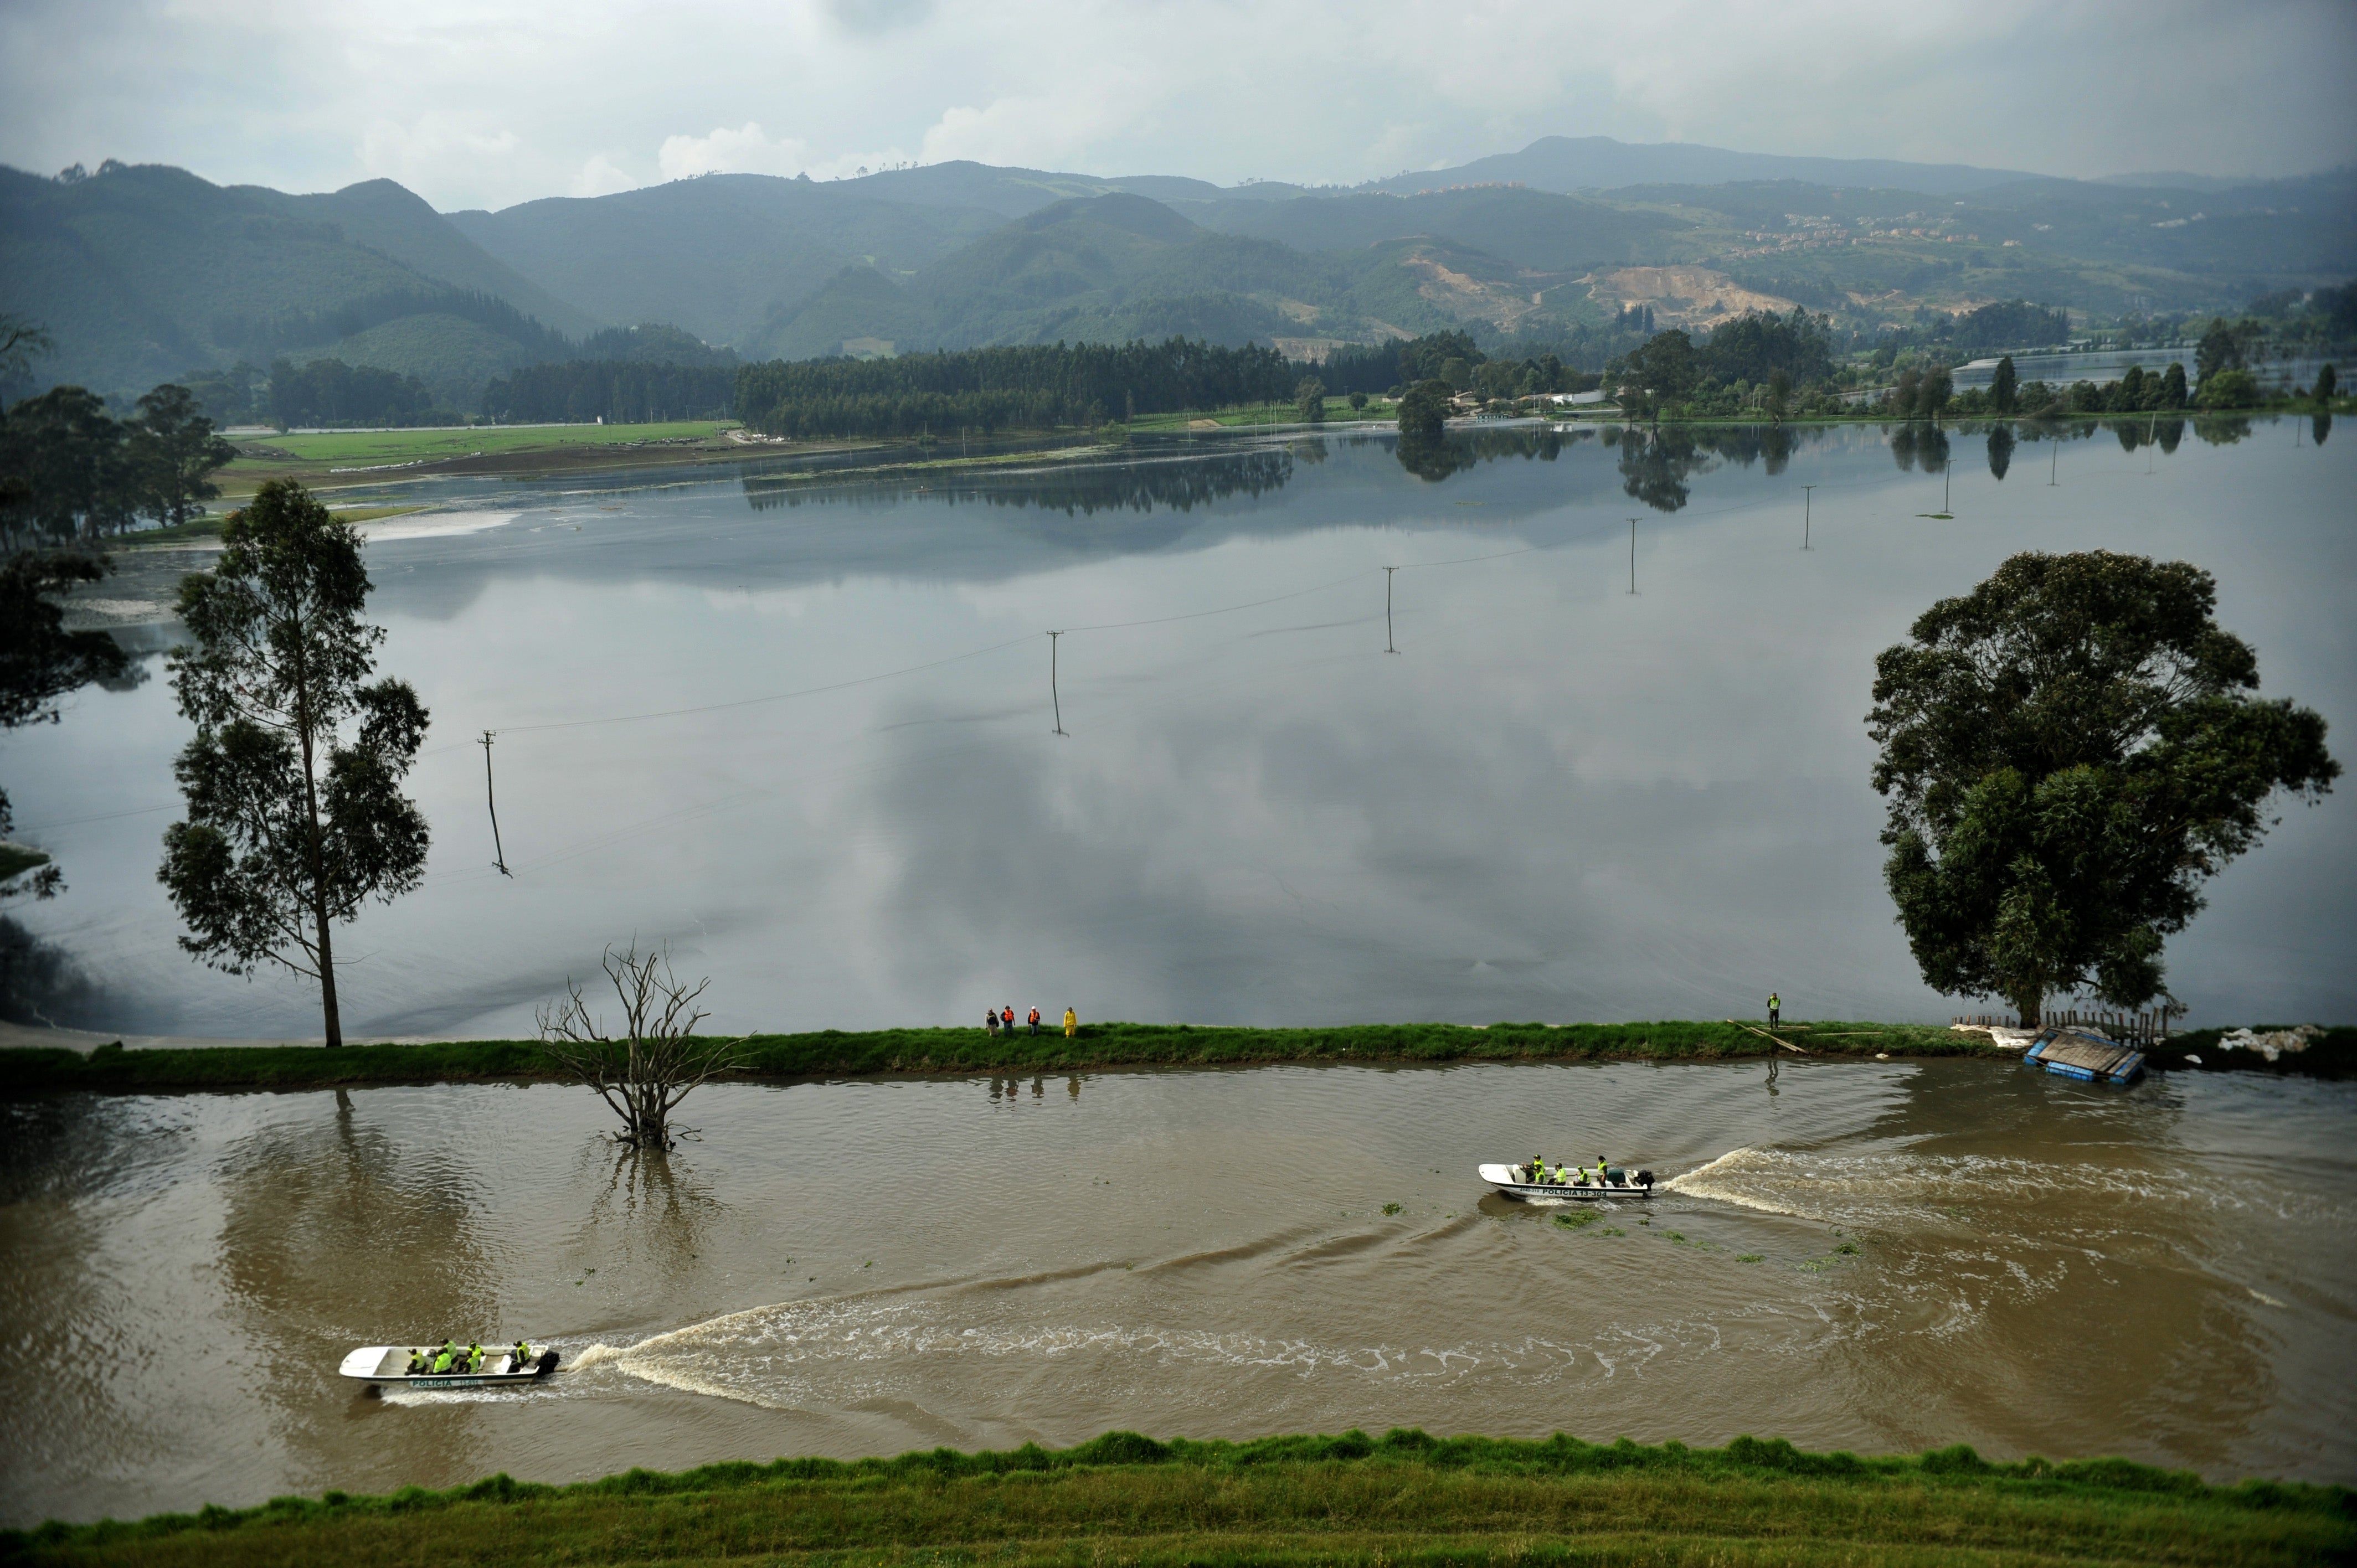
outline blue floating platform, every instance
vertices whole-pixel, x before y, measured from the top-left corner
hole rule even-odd
[[[2121,1084],[2130,1083],[2144,1071],[2145,1057],[2141,1050],[2080,1029],[2050,1028],[2041,1032],[2025,1052],[2024,1062],[2056,1074],[2085,1081]]]

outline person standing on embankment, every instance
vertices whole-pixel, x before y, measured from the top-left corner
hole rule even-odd
[[[1781,999],[1777,993],[1771,991],[1767,1002],[1769,1019],[1771,1028],[1778,1026],[1781,1008]]]
[[[1076,1037],[1077,1030],[1077,1014],[1069,1004],[1063,1016],[1064,1033],[1067,1039]]]

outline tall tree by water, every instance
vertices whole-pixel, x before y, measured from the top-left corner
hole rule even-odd
[[[1989,406],[1993,412],[2001,415],[2010,415],[2017,412],[2018,402],[2018,372],[2011,355],[2002,356],[1993,372],[1989,392]]]
[[[1297,381],[1295,391],[1296,410],[1300,422],[1315,424],[1322,423],[1326,416],[1325,403],[1326,387],[1316,376],[1307,376]]]
[[[331,928],[353,919],[366,898],[387,902],[418,886],[429,842],[424,816],[398,789],[424,739],[429,716],[405,681],[369,681],[384,631],[361,620],[370,586],[359,537],[297,483],[271,480],[225,525],[220,566],[184,579],[178,607],[195,644],[171,656],[178,705],[198,732],[175,763],[188,817],[167,830],[160,877],[189,929],[180,946],[214,967],[242,975],[269,961],[319,981],[327,1044],[342,1042]]]
[[[2033,1026],[2050,994],[2088,988],[2109,1005],[2136,1008],[2163,993],[2162,945],[2203,907],[2202,882],[2264,836],[2263,807],[2280,789],[2316,801],[2341,771],[2325,748],[2326,722],[2312,710],[2257,697],[2258,662],[2252,647],[2216,624],[2214,581],[2194,566],[2107,552],[2016,554],[1969,595],[1935,603],[1911,627],[1911,639],[1878,655],[1868,735],[1881,747],[1872,781],[1888,800],[1886,880],[1926,983],[1944,993],[2004,996]]]
[[[150,510],[163,521],[175,524],[186,522],[197,503],[221,495],[210,476],[238,456],[235,446],[219,435],[188,388],[168,383],[157,386],[138,400],[138,416],[130,428],[131,460]]]

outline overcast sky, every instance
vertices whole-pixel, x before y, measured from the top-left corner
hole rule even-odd
[[[2348,0],[1824,3],[1599,5],[1580,0],[771,0],[752,4],[580,0],[536,6],[487,0],[0,0],[0,161],[47,174],[75,161],[173,162],[213,180],[317,191],[382,175],[447,209],[606,192],[715,169],[830,176],[891,163],[961,158],[1089,172],[1348,182],[1511,150],[1547,134],[1697,142],[1751,151],[1960,162],[2084,177],[2159,168],[2221,175],[2298,173],[2357,160],[2357,5]]]

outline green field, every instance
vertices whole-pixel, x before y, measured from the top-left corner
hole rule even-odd
[[[1966,1056],[2018,1059],[1984,1036],[1928,1026],[1824,1022],[1781,1028],[1778,1044],[1755,1026],[1710,1021],[1555,1026],[1502,1023],[1483,1027],[1440,1024],[1275,1029],[1108,1023],[1086,1026],[1071,1040],[1050,1023],[1039,1034],[994,1037],[973,1026],[754,1036],[743,1041],[738,1058],[741,1077],[768,1080],[900,1073],[1037,1075],[1124,1068],[1243,1066],[1275,1063],[1430,1064],[1464,1061],[1736,1060],[1769,1056],[1827,1060]],[[188,1089],[289,1089],[362,1084],[533,1079],[563,1076],[535,1041],[510,1040],[351,1045],[332,1052],[315,1047],[231,1047],[139,1050],[102,1046],[88,1055],[67,1049],[18,1048],[0,1056],[0,1094],[63,1090],[128,1093]],[[2343,1027],[2270,1067],[2247,1052],[2217,1052],[2215,1029],[2179,1036],[2151,1054],[2153,1066],[2188,1069],[2187,1052],[2201,1055],[2201,1070],[2263,1070],[2323,1076],[2357,1076],[2357,1028]]]
[[[396,429],[253,437],[242,443],[283,452],[300,465],[385,465],[582,446],[601,447],[627,446],[650,442],[695,442],[715,440],[737,422],[694,421],[637,425],[473,426],[453,429],[404,430]],[[284,457],[243,457],[224,471],[232,479],[246,471],[279,473],[291,467]]]
[[[1084,1564],[1236,1563],[1473,1564],[1747,1564],[2315,1563],[2347,1560],[2357,1548],[2357,1509],[2347,1488],[2257,1481],[2226,1487],[2119,1460],[1989,1464],[1962,1446],[1910,1457],[1806,1454],[1780,1440],[1738,1439],[1724,1449],[1431,1436],[1400,1431],[1232,1443],[1169,1442],[1113,1432],[1072,1450],[963,1454],[947,1449],[850,1463],[813,1458],[717,1465],[673,1475],[641,1471],[564,1487],[516,1483],[504,1475],[443,1493],[412,1487],[385,1498],[280,1498],[262,1507],[0,1535],[0,1558],[38,1563],[187,1564],[716,1563]]]

